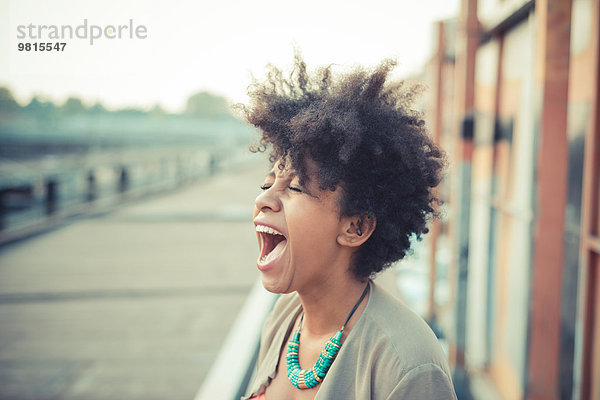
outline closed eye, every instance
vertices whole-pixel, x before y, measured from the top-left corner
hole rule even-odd
[[[288,186],[288,190],[289,189],[296,192],[301,193],[303,192],[303,190],[299,188],[290,186]],[[259,187],[262,190],[267,190],[272,187],[270,186],[272,185],[263,185]]]

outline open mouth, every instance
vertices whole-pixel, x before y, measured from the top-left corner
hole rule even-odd
[[[263,225],[256,225],[256,230],[259,234],[260,239],[259,243],[261,252],[260,253],[258,262],[259,266],[266,266],[277,258],[283,251],[287,243],[286,237],[280,232],[270,227]]]

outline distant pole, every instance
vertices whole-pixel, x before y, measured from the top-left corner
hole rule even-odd
[[[6,191],[4,190],[0,190],[0,231],[6,228],[6,215],[7,213],[5,201]]]
[[[218,166],[217,157],[215,154],[211,153],[210,155],[209,166],[209,174],[210,176],[214,175],[217,171]]]
[[[97,196],[97,187],[95,175],[93,170],[88,171],[87,182],[87,186],[86,201],[91,202],[95,200]]]
[[[119,183],[118,187],[119,193],[124,194],[129,188],[129,178],[128,174],[127,169],[124,165],[120,169]]]
[[[58,182],[54,179],[51,178],[46,181],[45,188],[46,188],[45,207],[46,215],[50,216],[56,212],[58,208]]]

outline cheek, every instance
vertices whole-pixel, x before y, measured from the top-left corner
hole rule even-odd
[[[293,216],[294,222],[293,224],[295,237],[304,245],[308,248],[320,248],[327,247],[335,243],[338,231],[338,223],[339,219],[336,214],[332,214],[320,208],[316,208],[308,210],[304,213]]]

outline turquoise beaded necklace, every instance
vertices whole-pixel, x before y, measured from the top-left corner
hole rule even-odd
[[[342,327],[333,337],[329,338],[323,350],[320,354],[314,366],[308,370],[301,370],[298,357],[300,340],[300,332],[303,320],[304,312],[302,312],[300,322],[296,331],[288,342],[288,348],[286,357],[287,365],[287,375],[292,385],[298,389],[304,389],[313,388],[321,382],[327,373],[341,346],[341,340],[344,328],[366,295],[369,287],[368,283],[360,298],[351,311]]]

